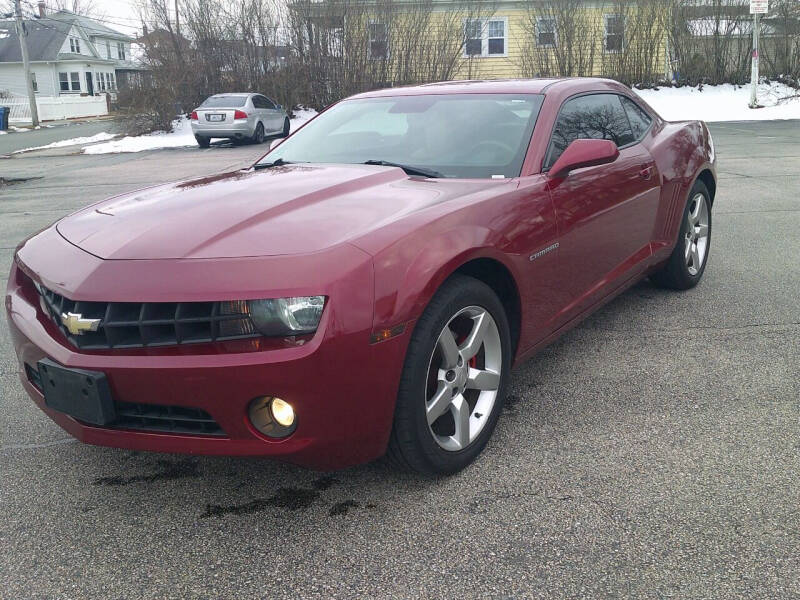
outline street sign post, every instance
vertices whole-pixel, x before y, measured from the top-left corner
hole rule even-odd
[[[758,108],[757,95],[757,87],[759,75],[759,15],[768,13],[768,0],[750,0],[750,14],[754,14],[753,23],[753,45],[751,57],[751,94],[749,108]]]

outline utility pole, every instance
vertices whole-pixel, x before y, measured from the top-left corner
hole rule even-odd
[[[16,22],[26,81],[27,92],[30,105],[31,116],[33,127],[37,127],[39,124],[38,112],[31,74],[27,43],[27,33],[22,16],[20,0],[15,0],[15,8]]]
[[[757,88],[759,77],[759,15],[768,13],[768,0],[750,0],[750,13],[753,14],[753,45],[751,63],[751,92],[749,106],[751,108],[758,108],[757,93]]]

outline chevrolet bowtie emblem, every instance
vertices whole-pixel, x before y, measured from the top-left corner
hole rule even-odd
[[[78,314],[69,312],[61,314],[61,321],[62,323],[72,335],[83,335],[84,332],[91,331],[97,331],[101,321],[101,319],[84,319],[81,314]]]

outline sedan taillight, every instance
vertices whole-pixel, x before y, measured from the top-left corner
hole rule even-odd
[[[199,120],[198,117],[198,115],[196,111],[192,111],[190,115],[190,120],[196,121]]]
[[[235,120],[240,119],[247,119],[248,117],[247,113],[244,113],[246,112],[240,110],[236,110],[234,113],[234,118]]]

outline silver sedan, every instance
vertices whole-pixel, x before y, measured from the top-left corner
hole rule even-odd
[[[262,143],[267,136],[279,135],[284,137],[289,134],[290,125],[288,115],[281,105],[260,94],[246,93],[229,93],[210,96],[195,110],[191,113],[191,128],[200,147],[208,147],[212,138],[228,138],[234,140]]]

